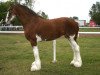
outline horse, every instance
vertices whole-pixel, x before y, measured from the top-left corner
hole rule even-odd
[[[73,59],[70,64],[75,66],[76,67],[81,67],[82,65],[82,61],[80,53],[80,48],[78,44],[77,43],[78,32],[79,30],[78,23],[74,20],[70,18],[66,17],[63,17],[51,19],[44,19],[44,18],[40,16],[32,10],[25,6],[17,3],[16,4],[12,4],[9,8],[6,16],[5,23],[8,24],[16,17],[18,18],[20,22],[23,26],[24,32],[26,38],[30,43],[33,49],[34,57],[35,59],[31,66],[31,71],[36,71],[41,69],[41,61],[39,56],[39,52],[37,44],[37,42],[44,41],[50,41],[55,40],[60,37],[63,36],[67,39],[68,39],[73,51]],[[54,61],[56,61],[56,55],[55,53],[56,47],[54,46]],[[55,45],[57,43],[54,41],[53,45]]]

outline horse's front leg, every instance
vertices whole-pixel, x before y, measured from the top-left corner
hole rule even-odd
[[[34,71],[42,69],[41,68],[41,63],[39,55],[38,47],[37,46],[33,46],[33,51],[35,60],[32,64],[31,67],[31,71]]]
[[[33,52],[35,61],[32,63],[31,67],[31,71],[34,71],[42,69],[41,68],[41,61],[39,56],[39,52],[37,44],[37,40],[33,39],[35,40],[30,40],[30,42],[33,48]]]

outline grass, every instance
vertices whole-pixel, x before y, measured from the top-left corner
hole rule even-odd
[[[25,39],[24,35],[8,35],[0,34],[0,75],[100,75],[100,37],[81,37],[78,39],[81,50],[81,53],[83,61],[83,66],[80,68],[76,68],[70,65],[70,61],[72,60],[73,55],[72,50],[68,42],[65,38],[61,38],[57,40],[57,63],[53,64],[52,62],[51,64],[52,58],[52,42],[42,42],[38,43],[39,48],[40,52],[40,56],[42,63],[42,69],[40,71],[32,72],[30,70],[31,64],[34,60],[33,54],[32,52],[32,48],[29,42]]]
[[[100,28],[80,28],[79,31],[84,32],[100,32]]]

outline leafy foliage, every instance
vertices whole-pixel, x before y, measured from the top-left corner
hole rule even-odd
[[[89,10],[89,14],[92,20],[93,20],[97,23],[96,24],[100,25],[100,2],[96,2],[96,4],[93,4],[90,11]]]
[[[73,16],[73,19],[79,20],[80,19],[76,16]]]
[[[10,0],[6,2],[0,2],[0,22],[3,18],[4,21],[7,13],[7,11],[11,3],[17,3],[15,2],[20,3],[21,3],[22,0]],[[25,0],[25,3],[22,5],[25,5],[29,7],[31,9],[35,6],[33,4],[36,2],[33,0]],[[21,25],[18,19],[16,17],[12,22],[13,25]],[[45,12],[41,12],[40,15],[46,19],[48,18],[48,15],[45,14]]]
[[[4,2],[0,2],[0,20],[5,18],[5,17],[7,13],[7,9],[8,9],[10,3],[9,2],[5,2],[4,4]]]
[[[49,18],[47,14],[45,12],[41,11],[40,10],[37,14],[41,16],[45,19],[48,19]]]
[[[0,22],[3,18],[4,21],[9,7],[10,5],[11,3],[12,5],[12,1],[9,1],[5,2],[0,2]],[[12,23],[13,24],[15,24],[20,25],[20,24],[17,18],[16,17]]]

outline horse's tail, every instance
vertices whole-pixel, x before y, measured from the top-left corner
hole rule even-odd
[[[78,29],[76,33],[75,34],[74,40],[77,41],[77,39],[79,36],[79,24],[78,26],[79,23],[77,21],[77,29]]]
[[[74,39],[77,43],[77,38],[79,37],[79,33],[77,32],[75,35]]]
[[[68,37],[74,35],[74,40],[77,41],[78,34],[79,30],[79,23],[76,21],[70,18],[67,18],[65,28],[66,33],[65,31],[65,37],[68,38],[70,38]]]

